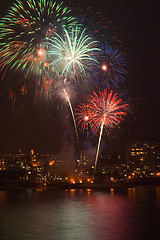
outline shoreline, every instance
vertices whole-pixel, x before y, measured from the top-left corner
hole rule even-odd
[[[139,186],[160,186],[160,180],[159,178],[157,179],[152,179],[149,181],[133,181],[115,182],[111,182],[91,183],[76,183],[74,184],[61,182],[59,183],[54,183],[43,185],[45,184],[41,184],[38,182],[8,182],[1,184],[0,185],[0,190],[15,190],[32,189],[51,190],[60,190],[79,189],[112,189],[133,188]]]

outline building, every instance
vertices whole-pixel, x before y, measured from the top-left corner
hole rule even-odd
[[[140,175],[150,175],[151,173],[155,173],[159,171],[160,169],[160,143],[152,142],[134,142],[129,144],[128,144],[126,148],[126,153],[127,165],[130,170],[133,173]]]

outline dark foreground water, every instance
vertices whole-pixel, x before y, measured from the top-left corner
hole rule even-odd
[[[123,240],[160,239],[160,187],[139,187],[117,190],[109,189],[105,191],[93,190],[56,190],[48,190],[44,191],[36,190],[0,191],[0,239],[19,240],[85,240]]]

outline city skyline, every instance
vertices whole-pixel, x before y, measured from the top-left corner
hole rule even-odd
[[[72,154],[67,151],[59,154],[52,154],[35,152],[32,148],[27,154],[20,150],[16,152],[7,154],[0,154],[0,178],[3,186],[3,181],[16,181],[20,184],[27,183],[47,185],[54,184],[58,181],[69,184],[85,184],[86,182],[91,183],[96,183],[97,178],[105,183],[106,180],[113,183],[133,184],[146,183],[157,181],[158,184],[160,173],[160,143],[134,142],[126,145],[125,157],[120,154],[115,154],[115,152],[110,149],[106,152],[105,151],[101,152],[99,161],[97,165],[96,172],[94,174],[94,155],[92,151],[85,150],[81,152],[80,156],[74,159]]]

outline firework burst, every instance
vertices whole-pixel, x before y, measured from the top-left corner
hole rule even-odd
[[[124,82],[125,76],[127,74],[126,67],[126,56],[124,52],[121,52],[117,49],[106,44],[104,47],[102,44],[102,49],[97,59],[98,60],[98,64],[95,66],[94,67],[94,71],[92,71],[92,79],[96,81],[98,87],[103,88],[107,86],[108,89],[110,89],[114,87],[117,87]]]
[[[0,20],[0,65],[2,69],[7,68],[11,69],[13,68],[25,70],[25,73],[27,76],[31,73],[37,74],[41,75],[42,67],[46,60],[45,47],[44,42],[46,37],[52,36],[57,28],[65,26],[66,24],[69,25],[74,22],[74,18],[71,16],[70,11],[63,3],[50,0],[40,0],[36,1],[32,0],[27,0],[24,2],[17,0],[15,2],[8,12],[8,14]]]
[[[77,25],[78,26],[73,26],[70,28],[63,28],[63,34],[61,35],[55,32],[55,35],[50,38],[48,38],[48,45],[47,56],[50,56],[51,60],[51,64],[55,70],[56,68],[58,72],[58,73],[65,78],[70,80],[77,81],[84,79],[84,76],[89,69],[90,64],[92,63],[96,63],[97,62],[95,58],[96,53],[100,49],[96,47],[98,42],[93,40],[90,36],[86,34],[86,29],[81,29],[81,27]]]
[[[113,91],[108,92],[107,87],[103,92],[99,92],[99,96],[95,91],[88,101],[89,102],[90,116],[90,120],[91,124],[92,122],[99,128],[103,122],[106,127],[111,127],[111,129],[114,125],[118,125],[123,118],[126,114],[126,113],[124,110],[126,109],[128,105],[123,103],[122,99],[118,97],[118,93],[113,93]],[[92,115],[92,119],[91,117]]]
[[[87,137],[90,129],[91,129],[93,135],[96,135],[97,133],[97,128],[93,121],[91,121],[92,116],[91,115],[90,105],[86,104],[81,104],[74,110],[76,110],[76,114],[75,112],[76,117],[76,121],[78,122],[77,126],[81,125],[81,132],[85,133],[83,132],[86,130],[87,132]]]

